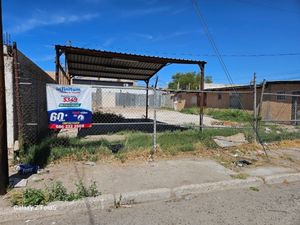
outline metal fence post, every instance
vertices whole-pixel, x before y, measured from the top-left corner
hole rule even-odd
[[[156,98],[156,88],[155,86],[153,90],[154,92],[154,99],[153,106],[154,110],[153,119],[153,152],[156,152],[157,148],[157,127],[156,112],[156,106],[157,108],[156,103],[157,105]]]
[[[256,73],[254,73],[253,80],[254,95],[253,98],[254,96],[253,103],[253,120],[254,124],[253,122],[254,128],[254,140],[256,144],[257,141],[257,131],[258,133],[257,126],[257,100],[256,102],[257,94],[256,77]]]

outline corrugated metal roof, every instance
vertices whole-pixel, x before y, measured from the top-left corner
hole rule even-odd
[[[158,57],[115,52],[97,50],[93,49],[87,49],[68,46],[64,46],[56,45],[56,49],[60,54],[64,53],[68,68],[68,71],[71,76],[85,76],[92,77],[115,78],[121,79],[142,80],[148,80],[158,72],[162,68],[168,64],[172,63],[187,64],[205,64],[206,62],[202,61],[181,59]]]

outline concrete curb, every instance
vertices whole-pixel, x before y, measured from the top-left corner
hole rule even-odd
[[[253,177],[243,180],[234,180],[222,181],[213,183],[209,183],[190,185],[183,186],[176,188],[174,188],[172,192],[173,192],[176,198],[181,198],[187,195],[193,195],[203,193],[207,193],[217,191],[235,189],[243,188],[256,187],[263,185],[264,183],[262,179],[257,177]]]
[[[116,194],[115,196],[117,200],[122,205],[131,204],[148,202],[162,200],[166,200],[171,198],[172,194],[172,190],[168,188],[162,188],[158,189],[153,189],[142,191],[122,193]]]
[[[300,181],[300,173],[291,173],[287,174],[283,174],[267,176],[263,178],[265,183],[268,184],[276,184],[283,183],[287,182],[287,183],[291,182],[295,182]]]
[[[165,188],[153,189],[141,191],[112,194],[107,194],[96,197],[92,197],[70,202],[53,202],[45,207],[54,207],[53,214],[60,214],[64,210],[71,210],[96,209],[107,209],[119,205],[134,204],[164,200],[179,199],[189,195],[195,195],[203,193],[208,193],[217,191],[238,189],[242,188],[257,187],[267,184],[278,184],[288,182],[295,182],[300,181],[300,173],[294,173],[290,174],[284,174],[261,177],[253,177],[243,180],[229,180],[211,183],[187,185],[174,188]],[[40,214],[44,210],[13,210],[13,208],[0,208],[0,219],[1,216],[26,214],[34,212],[36,214]]]

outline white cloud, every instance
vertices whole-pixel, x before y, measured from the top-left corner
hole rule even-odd
[[[97,15],[99,14],[93,14],[87,13],[89,14],[75,15],[65,15],[67,14],[59,15],[49,15],[45,16],[45,13],[41,13],[40,10],[37,15],[30,18],[26,20],[19,20],[18,24],[9,29],[9,32],[14,33],[20,33],[35,29],[35,28],[54,25],[67,24],[78,22],[87,21],[91,20],[99,16]]]
[[[154,38],[153,35],[145,33],[132,33],[133,36],[139,37],[145,39],[152,40]]]
[[[165,12],[169,11],[171,9],[168,7],[155,7],[157,8],[140,9],[130,10],[124,11],[120,14],[124,17],[129,17],[142,16],[154,14]]]
[[[145,33],[134,33],[130,34],[133,35],[137,37],[153,41],[153,42],[162,41],[163,41],[176,38],[183,36],[197,34],[201,34],[203,33],[199,30],[180,30],[182,31],[178,31],[167,33],[155,35],[153,35]]]

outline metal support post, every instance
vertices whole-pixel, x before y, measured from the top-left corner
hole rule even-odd
[[[146,119],[148,119],[148,114],[149,102],[149,98],[148,93],[149,95],[149,89],[148,91],[149,87],[149,80],[144,81],[146,82]]]
[[[253,118],[254,124],[253,122],[254,128],[254,135],[255,139],[254,137],[255,142],[257,142],[257,131],[258,133],[257,126],[257,102],[256,97],[257,99],[257,94],[256,77],[256,73],[254,73],[253,78],[253,87],[254,89],[253,94],[254,92],[253,101]]]
[[[156,87],[154,87],[154,101],[153,108],[154,106],[153,122],[153,152],[156,152],[157,148],[157,123],[156,114],[157,104],[156,100],[157,96]]]
[[[199,85],[201,93],[200,94],[200,111],[199,116],[200,116],[199,120],[200,118],[199,125],[200,127],[199,128],[201,132],[203,131],[203,127],[204,121],[203,122],[204,106],[204,95],[205,95],[203,91],[204,91],[204,70],[205,64],[203,63],[204,64],[199,64],[200,70],[200,87]]]

